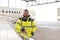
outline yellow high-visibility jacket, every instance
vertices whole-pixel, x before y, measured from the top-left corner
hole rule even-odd
[[[36,30],[36,25],[34,21],[32,21],[34,20],[29,17],[25,19],[22,17],[23,18],[19,18],[16,23],[15,26],[15,31],[21,36],[25,38],[33,36],[31,34],[31,32],[35,32]],[[28,33],[26,34],[27,33],[22,33],[20,29],[22,29],[20,28],[24,27],[26,32]]]

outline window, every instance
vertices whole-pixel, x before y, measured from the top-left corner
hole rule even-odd
[[[11,13],[11,11],[8,12]]]
[[[13,12],[16,13],[16,11]]]
[[[8,11],[5,12],[8,13]]]
[[[4,10],[1,11],[4,13]]]
[[[19,12],[20,14],[20,11]]]
[[[18,11],[17,12],[18,14]]]
[[[13,11],[12,12],[13,14]]]

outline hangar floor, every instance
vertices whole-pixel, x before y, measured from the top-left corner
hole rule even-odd
[[[47,26],[49,25],[43,27],[41,26],[42,27],[37,27],[37,29],[34,36],[33,35],[34,40],[60,40],[60,29],[59,25],[58,25],[54,27],[55,26],[49,26],[51,25]],[[0,40],[21,40],[21,39],[16,33],[11,26],[7,21],[0,21]],[[48,27],[53,27],[51,28],[46,28]],[[37,24],[37,26],[38,26],[38,25]]]

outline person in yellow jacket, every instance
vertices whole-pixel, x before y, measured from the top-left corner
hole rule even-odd
[[[25,10],[24,11],[23,17],[19,18],[16,23],[15,26],[15,30],[18,34],[18,36],[19,34],[22,39],[23,37],[23,40],[26,40],[33,36],[35,31],[36,31],[36,25],[33,19],[31,17],[30,19],[29,11],[27,9]]]

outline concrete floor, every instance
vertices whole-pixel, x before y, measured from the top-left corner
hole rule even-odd
[[[48,29],[47,26],[43,26],[45,27],[40,26],[42,27],[37,27],[37,29],[34,36],[33,35],[34,40],[60,40],[60,27],[56,26],[57,27],[52,26],[48,26],[49,27]],[[21,39],[16,33],[11,26],[10,24],[9,26],[9,23],[5,21],[0,21],[0,40],[21,40]],[[38,26],[38,25],[37,24],[37,26]],[[50,27],[51,27],[52,28],[50,28]]]
[[[60,29],[50,29],[38,27],[36,32],[35,33],[34,40],[60,40]]]
[[[49,22],[45,23],[47,22],[40,24],[39,22],[37,25],[37,29],[35,33],[34,40],[60,40],[60,22],[53,22],[47,23]]]

